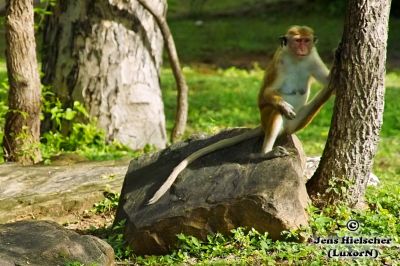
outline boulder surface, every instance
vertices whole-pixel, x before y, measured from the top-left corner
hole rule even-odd
[[[124,237],[137,254],[165,254],[175,247],[178,232],[204,239],[207,235],[219,232],[227,235],[236,227],[254,228],[260,232],[268,232],[272,239],[279,239],[282,231],[295,228],[307,224],[307,214],[305,210],[309,200],[306,192],[304,175],[305,157],[299,140],[294,136],[285,136],[280,138],[277,144],[285,147],[292,155],[268,160],[250,158],[249,154],[259,152],[262,144],[262,137],[254,138],[224,149],[217,151],[198,159],[187,167],[178,177],[171,189],[155,204],[147,205],[148,201],[179,162],[193,152],[216,141],[242,133],[248,129],[233,129],[205,139],[194,139],[174,145],[158,153],[131,161],[123,186],[115,222],[116,224],[125,221]]]
[[[70,230],[65,229],[54,222],[44,221],[20,221],[18,222],[0,225],[0,265],[5,266],[23,265],[44,266],[66,265],[70,263],[89,265],[96,265],[103,266],[114,265],[114,252],[111,246],[102,240],[93,236],[87,235],[80,235]]]

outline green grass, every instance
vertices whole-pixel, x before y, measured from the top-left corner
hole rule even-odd
[[[260,0],[207,1],[202,12],[203,16],[194,17],[178,16],[183,13],[188,14],[188,4],[182,4],[190,2],[185,0],[169,0],[169,22],[181,60],[187,63],[199,62],[204,63],[215,63],[221,66],[226,67],[233,64],[241,66],[244,57],[248,60],[263,63],[271,55],[278,45],[278,37],[284,33],[289,26],[295,24],[308,25],[314,28],[318,37],[318,49],[325,61],[332,62],[334,51],[340,41],[343,28],[344,12],[337,15],[324,14],[321,18],[321,12],[304,11],[284,6],[275,12],[266,13],[263,9],[255,10],[248,16],[210,16],[210,14],[217,14],[222,11],[240,12],[243,8],[247,8],[250,2],[264,2]],[[392,17],[389,22],[388,51],[387,61],[390,69],[400,68],[400,19]],[[200,27],[196,22],[200,20],[203,22]]]
[[[209,62],[222,64],[225,66],[235,59],[239,59],[253,56],[262,55],[266,57],[270,56],[279,44],[278,37],[282,35],[287,29],[289,25],[296,24],[305,24],[315,28],[316,32],[319,36],[318,48],[322,55],[328,59],[332,58],[334,49],[340,41],[342,26],[342,20],[333,18],[329,19],[321,27],[320,22],[320,17],[315,16],[299,17],[295,15],[282,18],[286,23],[277,23],[278,18],[274,15],[266,17],[255,17],[208,19],[204,20],[203,26],[197,26],[194,20],[187,19],[169,20],[179,54],[183,62]],[[187,38],[189,31],[191,36],[189,43]],[[329,29],[329,34],[323,33]],[[260,59],[265,61],[265,57]]]
[[[224,127],[247,126],[254,126],[258,121],[258,113],[256,105],[256,97],[262,76],[262,72],[258,71],[249,71],[235,69],[221,70],[211,70],[201,73],[204,70],[195,70],[191,68],[185,68],[184,73],[190,88],[189,95],[189,114],[187,135],[200,131],[210,133],[216,130]],[[167,116],[167,126],[169,130],[172,126],[176,103],[175,102],[176,95],[175,82],[169,69],[165,69],[161,79],[164,92],[165,111]]]

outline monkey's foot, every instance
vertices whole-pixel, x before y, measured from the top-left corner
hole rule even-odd
[[[264,159],[266,160],[281,157],[289,156],[290,154],[284,147],[280,146],[276,146],[270,151],[264,154],[265,153],[253,153],[249,155],[250,159]]]
[[[268,157],[271,156],[271,158],[279,157],[283,157],[291,155],[290,154],[284,147],[280,146],[277,146],[273,148],[273,150],[265,154],[264,156]]]

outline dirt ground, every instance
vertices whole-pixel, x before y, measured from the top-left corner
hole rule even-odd
[[[98,229],[110,227],[113,223],[115,215],[115,211],[110,211],[105,213],[97,214],[89,210],[78,215],[76,221],[71,222],[63,225],[65,228],[73,230],[78,232],[79,233],[85,233],[90,231],[94,229],[95,228],[100,228]]]

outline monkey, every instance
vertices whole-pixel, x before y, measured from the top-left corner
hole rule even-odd
[[[312,28],[305,26],[291,26],[285,35],[280,37],[281,47],[277,49],[272,60],[267,68],[263,83],[258,96],[258,104],[264,137],[261,155],[268,157],[268,155],[284,155],[288,153],[282,148],[278,146],[273,151],[273,146],[277,137],[281,134],[292,134],[307,126],[315,116],[323,105],[329,98],[331,94],[327,87],[329,79],[329,70],[323,62],[319,55],[315,46],[317,39]],[[311,76],[326,87],[308,104],[307,101],[310,93],[310,89],[312,80]]]
[[[248,139],[259,136],[264,136],[261,152],[257,154],[249,154],[250,158],[259,158],[270,159],[289,155],[288,151],[280,146],[273,147],[279,135],[286,134],[292,134],[307,126],[319,111],[324,103],[328,100],[333,93],[329,88],[329,71],[319,55],[315,46],[317,39],[311,27],[294,25],[287,30],[286,34],[280,37],[280,44],[267,67],[262,85],[258,95],[258,106],[260,114],[261,125],[253,129],[233,137],[224,139],[198,150],[187,157],[177,165],[167,179],[146,204],[154,204],[170,188],[177,177],[190,163],[201,157],[214,151],[234,145]],[[325,86],[312,100],[308,102],[312,77]]]

